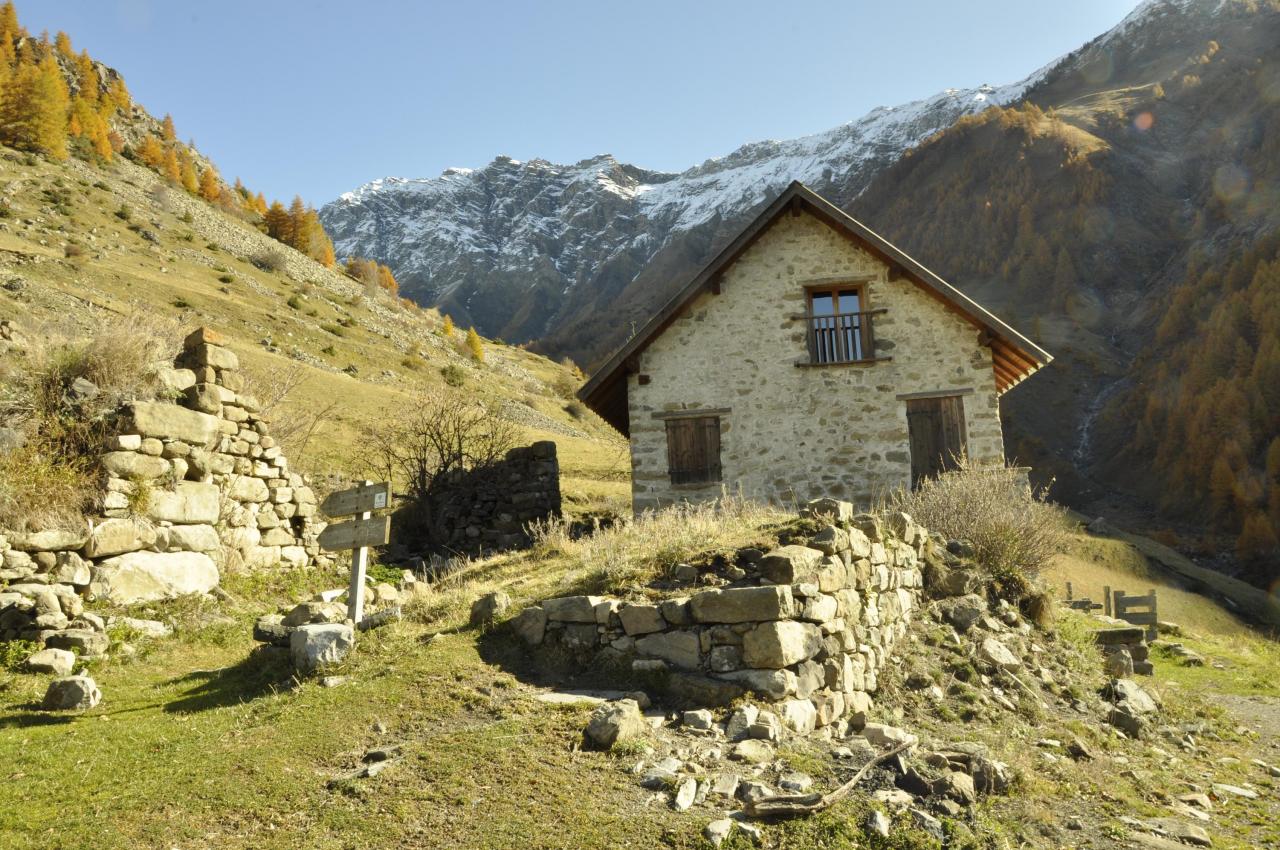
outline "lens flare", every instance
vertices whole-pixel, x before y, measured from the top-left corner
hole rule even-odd
[[[1135,117],[1133,123],[1134,127],[1138,130],[1144,132],[1150,129],[1155,122],[1154,115],[1150,112],[1142,112]]]

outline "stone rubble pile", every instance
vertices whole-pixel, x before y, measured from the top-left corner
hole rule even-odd
[[[119,431],[108,439],[100,459],[104,480],[101,515],[87,519],[84,529],[25,532],[0,531],[0,640],[26,639],[47,648],[69,650],[89,659],[104,655],[110,645],[103,619],[85,610],[85,604],[100,600],[125,605],[213,591],[223,571],[329,563],[316,542],[324,523],[317,518],[317,500],[305,477],[291,471],[254,399],[243,392],[245,386],[236,357],[211,330],[201,327],[188,336],[174,366],[157,372],[162,392],[174,400],[135,401],[118,412]]]
[[[580,664],[627,668],[638,678],[661,678],[668,698],[700,705],[725,705],[747,691],[776,704],[776,715],[787,728],[804,733],[868,711],[880,671],[920,603],[924,559],[941,561],[945,542],[929,535],[905,514],[855,516],[849,503],[821,499],[805,508],[808,514],[827,523],[804,545],[789,543],[765,554],[753,549],[740,551],[733,581],[721,587],[643,604],[596,596],[559,597],[525,609],[511,623],[517,635],[540,652],[567,655]]]

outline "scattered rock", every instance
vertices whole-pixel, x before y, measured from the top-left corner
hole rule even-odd
[[[43,710],[52,711],[83,709],[91,709],[98,705],[101,699],[101,693],[93,679],[87,676],[68,676],[50,681],[41,705]]]
[[[750,764],[765,764],[771,762],[774,758],[773,748],[762,740],[749,739],[737,743],[730,752],[730,759],[746,762]]]
[[[511,607],[511,597],[503,591],[497,591],[486,594],[473,602],[470,612],[470,626],[479,627],[490,625],[495,619],[503,614]]]
[[[888,838],[891,832],[892,824],[887,815],[878,809],[873,809],[867,817],[866,826],[867,831],[880,836],[884,838]]]
[[[682,716],[682,723],[686,728],[702,731],[707,731],[713,728],[714,720],[712,713],[706,709],[685,711]]]
[[[73,653],[62,649],[44,649],[34,653],[25,660],[25,667],[32,672],[50,674],[60,677],[69,676],[75,664],[75,657]]]
[[[290,646],[293,663],[298,671],[305,674],[314,671],[322,666],[341,662],[355,645],[354,629],[348,624],[325,624],[308,624],[299,626],[290,634]]]
[[[943,619],[962,632],[967,632],[987,611],[986,601],[975,593],[943,601],[938,604]]]
[[[698,784],[696,779],[692,777],[688,777],[680,783],[672,800],[672,808],[680,812],[686,811],[693,805],[695,797],[697,793]]]
[[[796,772],[785,774],[779,779],[779,787],[784,790],[799,793],[807,792],[812,786],[814,780],[807,774]]]
[[[625,699],[599,705],[593,712],[584,733],[586,740],[599,749],[608,749],[618,743],[644,737],[647,733],[649,727],[638,705],[634,700]]]
[[[1022,666],[1022,662],[1004,643],[993,637],[988,637],[983,640],[979,648],[979,656],[981,660],[999,669],[1014,671],[1019,670]]]
[[[724,818],[709,822],[704,829],[703,834],[706,839],[715,847],[719,847],[731,834],[734,828],[734,821],[728,818]]]

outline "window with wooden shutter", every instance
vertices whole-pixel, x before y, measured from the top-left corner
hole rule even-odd
[[[666,420],[669,476],[672,484],[693,484],[717,482],[721,480],[720,449],[720,418],[715,416],[671,418]]]

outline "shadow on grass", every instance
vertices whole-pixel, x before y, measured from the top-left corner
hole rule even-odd
[[[293,670],[288,657],[288,651],[276,647],[260,646],[235,665],[215,670],[197,670],[168,681],[168,686],[188,684],[192,686],[181,696],[165,704],[164,711],[171,713],[190,713],[244,703],[265,695],[292,687]]]
[[[15,707],[22,713],[14,713],[0,717],[0,730],[11,728],[27,728],[45,726],[67,725],[75,721],[81,716],[81,712],[67,713],[50,713],[42,711],[40,703],[33,702]]]

